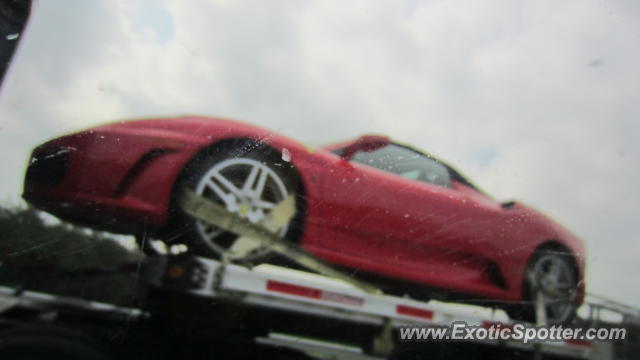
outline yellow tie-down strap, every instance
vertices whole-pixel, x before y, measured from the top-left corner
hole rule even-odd
[[[230,249],[230,259],[234,258],[233,252],[244,253],[245,248],[254,248],[256,244],[269,249],[274,252],[278,253],[315,272],[347,282],[369,293],[381,293],[378,288],[370,284],[355,279],[351,276],[335,269],[324,262],[309,254],[301,251],[293,245],[284,241],[276,232],[280,228],[289,222],[295,213],[295,198],[291,195],[275,206],[261,223],[253,223],[235,213],[229,211],[223,206],[199,196],[190,190],[185,190],[180,200],[180,204],[185,213],[201,221],[208,223],[226,231],[237,234],[239,237]]]

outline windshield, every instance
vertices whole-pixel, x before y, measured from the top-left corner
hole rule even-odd
[[[640,288],[633,285],[640,254],[636,231],[640,154],[638,143],[638,82],[640,7],[633,1],[504,2],[440,1],[331,1],[13,0],[0,3],[0,165],[0,358],[176,359],[212,357],[248,359],[420,359],[435,356],[465,358],[634,358],[640,342]],[[514,336],[517,324],[532,329],[526,339]],[[350,139],[328,147],[315,147],[338,139]]]
[[[397,144],[391,144],[380,149],[370,152],[358,152],[349,160],[395,174],[408,179],[417,180],[447,188],[451,187],[452,180],[477,190],[473,185],[453,169],[440,161],[428,155],[412,149],[406,146]],[[332,152],[340,156],[342,154],[344,147],[329,146]]]

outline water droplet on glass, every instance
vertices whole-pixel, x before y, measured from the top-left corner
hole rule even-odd
[[[282,151],[282,160],[286,162],[290,162],[291,160],[291,154],[289,150],[285,148],[283,148]]]

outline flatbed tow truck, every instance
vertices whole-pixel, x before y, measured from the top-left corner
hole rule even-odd
[[[278,211],[288,212],[286,205],[275,207],[272,223],[252,224],[204,199],[186,194],[183,209],[190,215],[240,235],[244,242],[241,253],[258,242],[312,270],[305,271],[267,264],[252,266],[225,255],[219,260],[190,255],[150,255],[134,272],[139,285],[138,304],[133,308],[43,293],[20,288],[0,286],[0,356],[1,360],[54,358],[75,359],[177,359],[185,358],[232,359],[410,359],[443,358],[476,359],[512,358],[525,359],[584,359],[589,357],[592,344],[585,342],[557,342],[526,344],[516,341],[492,340],[469,342],[425,341],[405,342],[400,340],[399,329],[404,326],[441,327],[460,321],[486,328],[500,324],[508,327],[511,321],[496,317],[494,312],[479,312],[454,304],[418,300],[385,294],[368,285],[352,279],[279,240],[272,230],[287,216],[278,216]]]

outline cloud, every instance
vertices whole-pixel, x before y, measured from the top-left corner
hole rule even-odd
[[[640,54],[633,46],[640,32],[639,7],[632,1],[612,3],[531,1],[381,2],[214,1],[197,3],[174,0],[134,3],[125,1],[93,2],[67,0],[38,3],[0,98],[0,159],[9,175],[0,179],[1,196],[17,198],[27,153],[34,145],[59,134],[111,120],[144,116],[200,113],[234,118],[262,125],[308,143],[318,144],[366,133],[386,133],[399,140],[416,145],[447,160],[498,199],[519,198],[553,216],[586,240],[590,251],[589,290],[633,303],[640,301],[640,289],[629,288],[626,276],[637,269],[638,246],[634,228],[638,197],[640,148],[636,145],[639,81],[636,75]]]

